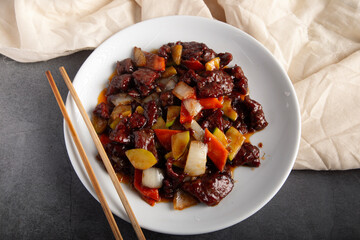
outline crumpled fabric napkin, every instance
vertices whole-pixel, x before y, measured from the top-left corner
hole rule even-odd
[[[46,60],[85,49],[93,49],[114,33],[137,22],[151,18],[172,15],[193,15],[217,19],[228,23],[250,34],[268,48],[279,61],[287,72],[294,85],[301,108],[302,128],[300,149],[293,169],[335,170],[360,168],[360,93],[360,2],[356,0],[295,0],[291,1],[231,0],[116,0],[65,0],[61,1],[51,0],[13,0],[15,1],[0,1],[0,53],[20,62],[30,62]]]

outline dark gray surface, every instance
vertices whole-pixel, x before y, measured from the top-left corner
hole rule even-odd
[[[1,128],[0,149],[0,239],[114,239],[100,205],[87,191],[81,183],[70,164],[64,143],[62,117],[44,74],[45,70],[51,70],[63,98],[65,98],[67,91],[58,70],[58,66],[65,66],[72,80],[83,62],[91,52],[87,51],[45,62],[26,64],[18,63],[0,55],[0,124]],[[149,239],[314,239],[360,239],[360,170],[331,172],[293,171],[279,193],[263,208],[248,219],[229,228],[212,233],[192,236],[172,236],[144,230],[145,236]],[[137,239],[130,224],[116,217],[117,222],[124,239]]]

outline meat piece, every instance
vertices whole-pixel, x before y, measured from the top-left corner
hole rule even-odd
[[[240,66],[235,65],[235,67],[229,69],[230,73],[234,78],[234,89],[238,92],[243,95],[247,94],[248,88],[248,80],[245,76],[243,71]]]
[[[124,152],[128,149],[126,145],[112,142],[104,145],[104,148],[113,167],[115,171],[116,172],[120,172],[125,174],[126,175],[130,175],[133,169],[133,167],[127,158]],[[100,156],[96,158],[102,162],[102,160]]]
[[[164,71],[166,66],[166,60],[162,57],[161,57],[156,54],[143,51],[144,54],[146,59],[145,67],[157,71]]]
[[[236,128],[245,133],[244,125],[248,126],[247,127],[247,131],[250,132],[258,131],[264,129],[268,124],[267,120],[265,119],[265,115],[262,107],[259,103],[254,100],[250,99],[250,97],[246,96],[243,101],[239,96],[234,102],[233,107],[237,112],[240,120],[235,122],[233,125]]]
[[[140,84],[137,88],[139,92],[142,97],[146,97],[146,96],[150,95],[151,91],[156,87],[153,85],[147,86],[141,85]]]
[[[174,66],[174,67],[176,70],[179,77],[180,77],[185,74],[188,70],[188,68],[186,66],[182,65],[176,65],[178,66]]]
[[[242,101],[243,96],[244,98],[243,94],[242,94],[238,91],[235,90],[237,89],[233,89],[233,90],[230,96],[234,101],[232,102],[237,101]]]
[[[134,98],[139,98],[140,97],[140,93],[136,90],[134,89],[132,89],[127,92],[129,96],[133,97]]]
[[[115,172],[119,172],[124,174],[126,175],[130,175],[134,168],[127,158],[123,157],[112,156],[111,159],[110,159]]]
[[[165,198],[173,198],[176,191],[182,184],[185,177],[185,173],[184,175],[182,168],[181,171],[176,171],[173,166],[174,158],[169,158],[166,162],[165,166],[166,168],[166,176],[163,182],[163,186],[161,190],[162,194]]]
[[[109,112],[109,106],[106,104],[102,102],[103,103],[101,103],[96,106],[94,112],[93,110],[94,115],[95,115],[104,119],[109,119],[110,115]]]
[[[255,146],[250,143],[246,142],[242,145],[242,146],[238,153],[232,161],[231,164],[234,166],[240,166],[245,165],[253,167],[259,167],[260,165],[260,156],[259,149]]]
[[[165,91],[167,92],[162,92],[160,96],[161,105],[164,107],[167,106],[173,105],[174,103],[174,94],[173,96],[172,91]]]
[[[201,127],[204,129],[207,128],[211,131],[215,129],[215,127],[218,127],[223,132],[228,129],[231,125],[230,121],[224,119],[223,116],[223,111],[220,109],[216,109],[216,110],[211,112],[206,110],[207,114],[205,113],[202,117],[206,119],[201,123]]]
[[[112,154],[110,159],[113,166],[115,172],[120,172],[128,175],[132,173],[133,167],[131,163],[130,163],[125,154],[125,152],[127,149],[126,145],[118,144],[116,145],[114,145],[114,147],[112,151]]]
[[[235,79],[234,82],[234,87],[240,94],[245,95],[247,94],[248,90],[248,79],[245,77],[244,77],[240,79]]]
[[[135,148],[140,148],[145,149],[151,152],[152,152],[156,159],[158,159],[157,148],[156,150],[155,139],[155,135],[153,130],[151,129],[140,129],[142,130],[135,131],[134,134]]]
[[[205,63],[216,57],[216,53],[205,44],[204,43],[194,42],[178,42],[183,46],[182,55],[182,59],[185,60],[198,60],[204,64]]]
[[[244,73],[241,67],[237,65],[236,65],[232,68],[230,68],[231,72],[231,76],[232,74],[235,78],[240,79],[244,77],[245,77]]]
[[[128,144],[131,142],[131,138],[129,129],[126,126],[126,119],[123,119],[116,127],[115,129],[110,132],[109,139],[112,141],[118,142],[119,143]]]
[[[123,144],[114,143],[110,144],[111,148],[109,149],[111,152],[111,156],[120,158],[124,158],[126,159],[125,151],[127,150],[127,146]]]
[[[216,57],[216,53],[213,50],[206,47],[206,48],[203,53],[203,61],[206,62],[207,62]]]
[[[220,59],[220,67],[222,68],[226,66],[232,61],[233,57],[231,53],[225,52],[227,53],[219,53],[218,56]]]
[[[173,163],[175,160],[174,158],[170,157],[167,161],[165,165],[166,165],[166,172],[167,176],[171,178],[180,182],[182,182],[185,176],[186,175],[182,172],[183,173],[179,173],[175,171],[174,171],[173,167]]]
[[[124,74],[122,75],[117,75],[113,77],[111,83],[110,83],[106,93],[106,96],[112,95],[121,92],[126,92],[130,86],[131,84],[131,74]]]
[[[233,109],[237,111],[238,115],[238,119],[240,119],[245,120],[247,113],[248,115],[247,110],[244,105],[243,102],[243,101],[240,97],[236,99],[232,102],[232,105]]]
[[[147,86],[152,85],[156,79],[157,78],[161,75],[155,71],[147,68],[140,68],[132,74],[137,85],[138,84],[139,84]]]
[[[183,42],[179,43],[183,46],[182,55],[182,59],[187,60],[201,60],[204,52],[204,50],[208,49],[206,45],[204,43],[200,43],[192,41],[193,42]]]
[[[149,102],[144,105],[144,116],[146,117],[147,121],[146,127],[150,127],[154,125],[156,122],[159,115],[161,115],[161,108],[158,107],[155,100]]]
[[[184,82],[192,87],[196,86],[197,80],[200,79],[199,75],[195,73],[195,71],[191,69],[190,69],[184,73],[179,77],[179,81],[183,81]]]
[[[194,181],[186,182],[182,185],[182,189],[186,191],[195,197],[200,201],[210,206],[215,206],[225,197],[232,191],[234,185],[234,181],[231,177],[227,172],[224,173],[218,172],[204,175],[202,177]]]
[[[121,61],[118,61],[116,67],[116,71],[118,75],[120,75],[126,73],[130,73],[134,72],[136,68],[135,65],[131,59],[132,58],[128,58]]]
[[[249,133],[248,132],[248,128],[246,124],[243,119],[239,118],[237,118],[235,122],[232,123],[232,126],[238,130],[243,134]]]
[[[129,118],[127,124],[128,122],[128,127],[131,129],[139,129],[145,126],[145,125],[147,121],[145,117],[143,115],[136,112],[134,112]]]
[[[167,60],[170,58],[171,54],[171,46],[175,45],[173,44],[175,43],[170,43],[166,44],[160,47],[158,51],[158,55],[161,57],[165,58]]]
[[[219,70],[215,71],[207,71],[202,74],[202,78],[198,79],[197,84],[198,96],[201,98],[213,97],[217,97],[230,94],[232,92],[234,84],[232,79],[229,74],[222,70]]]
[[[138,89],[142,96],[147,96],[156,86],[155,81],[160,75],[159,73],[153,70],[145,68],[140,68],[132,74],[133,77],[136,85]]]
[[[244,101],[243,103],[249,112],[249,122],[248,126],[258,131],[264,129],[268,124],[268,122],[266,121],[262,106],[256,101],[249,98],[251,97],[247,96],[246,96]]]
[[[174,185],[173,180],[171,178],[167,178],[163,180],[163,185],[161,189],[162,197],[167,198],[173,198],[176,191],[177,187],[178,186]]]

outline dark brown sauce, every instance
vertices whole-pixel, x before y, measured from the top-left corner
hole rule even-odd
[[[233,166],[229,166],[230,172],[233,179],[234,177],[234,170],[237,168]]]
[[[107,97],[105,96],[107,89],[108,88],[106,88],[102,90],[99,95],[97,99],[98,100],[98,104],[102,103],[103,102],[107,104]]]
[[[250,142],[250,137],[256,132],[249,132],[245,134],[244,133],[245,139],[246,137],[245,142],[251,143]]]
[[[169,198],[161,198],[160,202],[166,203],[174,201],[173,200]]]
[[[263,143],[261,141],[259,144],[258,142],[258,147],[261,148],[263,147]]]
[[[122,174],[118,172],[116,172],[116,174],[118,178],[118,180],[122,183],[129,184],[131,183],[131,179],[130,176],[123,174]]]
[[[114,72],[110,75],[108,79],[109,81],[110,84],[113,78],[117,73],[115,69]]]

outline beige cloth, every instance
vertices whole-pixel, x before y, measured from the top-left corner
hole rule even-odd
[[[309,0],[278,1],[230,0],[116,0],[112,1],[106,0],[6,0],[0,2],[0,53],[21,62],[41,61],[68,54],[84,49],[92,49],[114,33],[139,21],[167,15],[194,15],[222,20],[243,30],[253,36],[272,52],[287,71],[295,87],[301,108],[302,124],[302,133],[300,149],[294,168],[323,170],[360,168],[360,74],[360,2],[356,0],[336,0],[332,1],[320,0],[315,1]]]

